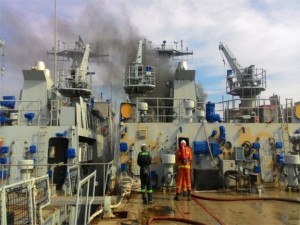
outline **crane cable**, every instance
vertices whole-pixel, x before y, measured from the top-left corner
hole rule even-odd
[[[2,51],[2,59],[1,72],[1,77],[3,75],[5,70],[4,63],[4,47],[5,43],[2,47],[3,48]],[[0,40],[1,42],[1,38]]]
[[[220,55],[222,59],[224,66],[224,73],[226,76],[226,66],[230,68],[230,66],[226,60],[224,58],[224,52],[223,55],[221,50],[219,51],[220,53]]]

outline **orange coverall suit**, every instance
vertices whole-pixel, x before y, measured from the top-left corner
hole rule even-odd
[[[191,171],[190,173],[191,166],[192,154],[191,149],[187,146],[181,146],[176,152],[176,162],[178,167],[177,174],[177,181],[176,194],[180,194],[180,192],[182,188],[185,189],[185,184],[184,184],[186,181],[186,187],[189,193],[190,191],[191,193]],[[185,152],[186,159],[183,159],[183,156],[182,151],[186,151]]]

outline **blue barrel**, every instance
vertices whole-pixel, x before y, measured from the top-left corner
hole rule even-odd
[[[221,122],[221,119],[219,114],[215,114],[215,104],[210,102],[209,101],[206,105],[206,120],[209,122]]]
[[[209,153],[208,143],[205,141],[194,141],[194,154],[205,154]]]
[[[221,119],[219,114],[213,114],[211,117],[211,122],[221,122]]]
[[[209,122],[213,122],[212,119],[213,115],[215,115],[215,104],[210,102],[209,101],[206,105],[206,120]]]
[[[13,96],[3,96],[3,100],[5,100],[5,102],[1,102],[1,105],[11,109],[14,109],[15,105],[15,97]]]

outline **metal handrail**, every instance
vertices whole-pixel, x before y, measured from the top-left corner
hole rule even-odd
[[[156,123],[173,122],[178,121],[178,123],[186,123],[187,116],[191,118],[187,122],[197,123],[201,122],[197,113],[201,111],[199,110],[206,111],[203,107],[206,103],[202,102],[194,102],[194,107],[192,110],[192,115],[187,115],[183,104],[185,100],[191,100],[188,99],[160,98],[153,98],[137,97],[137,103],[133,112],[133,117],[136,120],[129,120],[128,123],[136,121],[146,123]],[[282,110],[282,105],[279,103],[271,103],[271,99],[247,98],[241,98],[237,99],[226,100],[219,102],[215,103],[215,113],[220,115],[222,122],[227,123],[236,120],[253,123],[260,122],[273,122],[271,121],[266,121],[262,118],[260,118],[261,114],[261,110],[274,109],[278,111],[278,113],[273,113],[273,121],[283,121],[283,114],[279,112]],[[139,102],[144,102],[148,103],[147,112],[143,112],[144,109],[139,109]],[[241,102],[247,103],[249,101],[253,103],[253,107],[243,106],[239,106]],[[231,113],[237,112],[239,112],[235,114]]]

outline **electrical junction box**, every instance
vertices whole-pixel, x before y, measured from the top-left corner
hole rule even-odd
[[[221,160],[220,167],[221,165],[221,171],[223,175],[224,175],[226,171],[232,170],[236,170],[236,165],[235,160]],[[227,178],[226,181],[226,183],[228,187],[232,187],[235,186],[235,181],[232,179]]]
[[[138,138],[141,139],[146,139],[147,134],[147,130],[143,129],[139,130],[138,131]]]
[[[224,176],[224,173],[229,170],[236,170],[236,165],[235,160],[221,160],[221,171]]]
[[[235,156],[235,160],[238,161],[244,161],[245,159],[244,152],[244,148],[242,147],[234,147]]]

